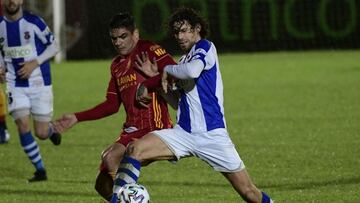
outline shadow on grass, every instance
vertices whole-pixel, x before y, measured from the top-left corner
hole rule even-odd
[[[311,181],[305,182],[305,181],[289,183],[267,184],[258,184],[257,187],[264,189],[273,189],[285,191],[311,189],[321,187],[334,186],[343,185],[360,184],[360,177],[349,177],[345,178],[333,180],[315,181]],[[223,188],[224,187],[231,187],[229,183],[225,179],[224,182],[204,182],[198,183],[200,182],[172,181],[143,181],[142,183],[146,185],[153,186],[170,186],[174,187],[179,186],[202,187],[211,187],[215,188],[219,187]]]
[[[153,186],[182,186],[201,187],[223,187],[230,186],[230,182],[229,184],[225,179],[224,182],[220,183],[210,182],[196,182],[178,181],[179,182],[173,181],[139,181],[142,183],[146,185]]]
[[[347,177],[347,178],[319,181],[307,181],[309,182],[304,181],[291,183],[287,183],[271,184],[258,185],[259,188],[266,188],[270,189],[273,188],[277,190],[287,191],[296,190],[303,190],[316,188],[320,187],[335,186],[343,185],[360,184],[360,177]]]
[[[80,197],[78,196],[84,197],[88,197],[92,196],[96,197],[97,196],[93,193],[95,192],[80,192],[56,191],[48,191],[40,190],[22,189],[1,189],[0,187],[0,193],[10,195],[8,194],[23,195],[27,195],[32,194],[30,195],[49,196],[69,196]]]
[[[95,184],[95,178],[93,181],[89,180],[78,180],[70,179],[72,180],[68,179],[64,180],[65,179],[51,179],[52,182],[60,183],[73,184]]]

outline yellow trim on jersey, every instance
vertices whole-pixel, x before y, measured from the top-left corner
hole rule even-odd
[[[4,117],[6,114],[6,99],[3,89],[0,89],[0,117]]]
[[[152,93],[153,102],[152,103],[154,115],[154,119],[155,125],[156,128],[160,128],[160,130],[164,126],[161,119],[161,108],[159,103],[157,99],[157,97],[155,93]]]

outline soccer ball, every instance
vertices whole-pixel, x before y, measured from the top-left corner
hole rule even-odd
[[[127,184],[122,187],[118,195],[118,203],[149,203],[150,201],[150,197],[148,192],[146,188],[142,185],[135,183],[129,183],[131,184]]]

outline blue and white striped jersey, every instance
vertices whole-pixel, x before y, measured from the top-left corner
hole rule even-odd
[[[219,128],[226,128],[226,124],[224,115],[223,98],[223,86],[216,49],[213,43],[207,40],[203,39],[195,44],[187,55],[183,56],[180,60],[179,65],[167,66],[165,69],[166,72],[182,80],[180,82],[180,87],[181,97],[179,103],[177,115],[177,123],[185,130],[190,133],[197,133],[204,132]]]
[[[21,67],[20,63],[33,60],[43,53],[46,48],[54,42],[54,37],[46,23],[39,17],[24,10],[22,17],[16,21],[8,21],[5,16],[0,16],[0,48],[7,70],[6,76],[8,85],[19,87],[46,86],[51,85],[50,65],[49,61],[45,61],[37,68],[33,71],[29,79],[21,79],[17,73],[17,72]]]

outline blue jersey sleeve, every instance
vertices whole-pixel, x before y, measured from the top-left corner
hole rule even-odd
[[[40,17],[35,15],[28,12],[24,12],[24,19],[31,23],[35,26],[34,30],[38,40],[39,38],[44,45],[49,45],[53,43],[54,39],[53,33],[52,33],[47,25],[44,20]]]

